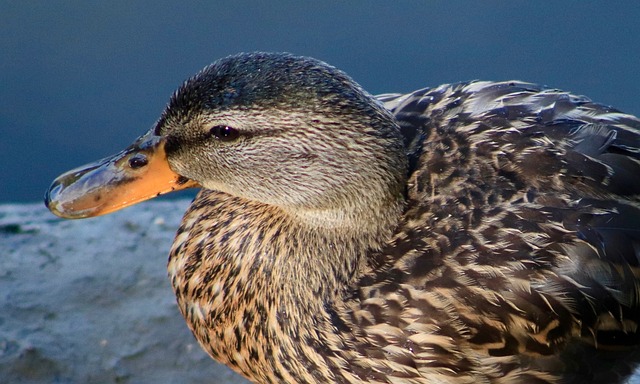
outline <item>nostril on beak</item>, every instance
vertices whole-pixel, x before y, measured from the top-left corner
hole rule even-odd
[[[147,157],[143,154],[137,154],[129,158],[129,164],[130,168],[135,169],[141,168],[147,165],[148,161]]]

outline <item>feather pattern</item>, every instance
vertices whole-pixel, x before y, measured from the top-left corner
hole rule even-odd
[[[521,82],[485,82],[475,81],[422,89],[409,94],[387,94],[368,99],[367,112],[351,110],[345,126],[366,116],[388,116],[390,126],[399,131],[408,168],[398,167],[402,182],[402,212],[387,230],[365,232],[308,226],[282,207],[249,199],[229,191],[202,189],[185,216],[170,254],[169,271],[181,310],[198,341],[214,357],[257,383],[518,383],[613,382],[627,378],[635,364],[640,312],[640,120],[582,96]],[[173,99],[158,126],[160,134],[195,113],[189,92],[202,91],[201,76],[188,81]],[[351,205],[377,190],[373,184],[360,184],[347,194]],[[310,107],[308,119],[328,126],[337,120]],[[247,112],[247,102],[235,110],[225,98],[227,121]],[[306,72],[329,71],[331,76],[343,75],[315,62]],[[271,119],[282,108],[269,104],[259,112]],[[347,146],[357,153],[364,139],[350,138]],[[367,202],[367,208],[381,220],[384,216]],[[390,199],[391,195],[377,195],[376,200]],[[337,98],[354,97],[346,91]],[[343,112],[353,105],[340,104]]]

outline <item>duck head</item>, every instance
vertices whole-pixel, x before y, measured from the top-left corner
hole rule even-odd
[[[397,217],[402,207],[407,165],[401,134],[393,116],[343,72],[314,59],[282,54],[253,53],[233,56],[215,62],[185,82],[174,94],[155,126],[126,149],[112,157],[67,172],[54,181],[45,196],[45,203],[52,212],[64,218],[82,218],[104,214],[171,191],[192,187],[201,187],[279,207],[310,223],[323,226],[358,225],[358,221],[372,219],[370,210],[385,206]]]

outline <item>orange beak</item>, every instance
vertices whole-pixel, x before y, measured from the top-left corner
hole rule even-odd
[[[121,152],[115,155],[67,172],[56,178],[45,195],[45,204],[56,215],[64,218],[75,219],[103,215],[166,193],[193,187],[200,187],[197,183],[178,175],[170,169],[165,150],[165,138],[154,135],[152,129]]]

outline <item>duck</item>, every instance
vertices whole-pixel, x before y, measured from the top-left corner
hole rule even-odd
[[[74,219],[98,216],[179,189],[200,188],[178,228],[168,261],[168,273],[180,311],[199,344],[210,356],[255,383],[610,383],[627,381],[639,362],[640,322],[640,118],[568,92],[519,81],[471,81],[425,88],[406,94],[394,93],[372,96],[345,73],[317,59],[285,53],[252,52],[233,55],[214,62],[183,83],[172,96],[156,124],[130,146],[111,157],[74,169],[57,178],[45,194],[45,204],[57,216]]]

